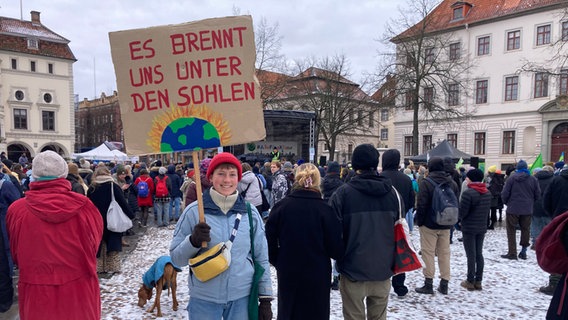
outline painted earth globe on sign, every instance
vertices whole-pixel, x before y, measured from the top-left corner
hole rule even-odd
[[[194,150],[219,147],[221,145],[219,133],[212,124],[200,118],[191,117],[189,118],[180,118],[175,120],[165,127],[161,137],[160,146],[160,152],[172,152],[186,150]]]

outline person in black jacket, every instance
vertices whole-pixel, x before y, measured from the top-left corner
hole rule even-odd
[[[425,278],[424,286],[415,289],[416,292],[424,294],[433,294],[433,279],[436,272],[434,259],[437,254],[441,280],[437,291],[443,294],[447,294],[448,286],[448,282],[450,278],[450,226],[445,226],[439,225],[433,220],[432,199],[435,186],[426,179],[423,179],[419,186],[419,192],[417,197],[416,218],[416,223],[419,227],[421,250],[424,263],[423,274]],[[444,169],[444,163],[441,157],[432,157],[428,162],[428,177],[438,183],[449,182],[457,198],[459,199],[459,189],[456,183]]]
[[[413,210],[415,199],[415,193],[412,186],[412,180],[404,173],[398,170],[400,162],[400,152],[396,149],[388,149],[382,156],[382,170],[381,175],[390,179],[392,183],[393,187],[395,187],[399,193],[404,203],[405,213],[410,210]],[[405,285],[405,272],[392,277],[392,286],[395,292],[399,296],[404,296],[408,293],[408,289]]]
[[[171,184],[171,188],[169,210],[169,217],[170,221],[177,222],[180,216],[181,210],[180,212],[180,207],[183,194],[180,188],[183,183],[181,176],[176,172],[176,168],[174,164],[170,164],[167,169],[167,175],[169,179]]]
[[[544,208],[549,216],[553,218],[563,213],[564,212],[568,211],[568,198],[566,196],[568,189],[568,165],[565,165],[558,175],[554,177],[547,189],[544,193],[544,201],[543,199]]]
[[[334,161],[330,161],[327,165],[327,171],[323,180],[321,188],[323,196],[323,200],[328,201],[331,197],[331,196],[340,186],[344,184],[340,177],[340,166],[338,162]],[[332,290],[339,290],[339,281],[340,277],[336,267],[336,262],[332,260],[332,268],[333,280],[331,286]]]
[[[461,282],[461,286],[469,290],[482,290],[482,283],[484,266],[483,247],[484,238],[487,231],[487,216],[491,203],[491,194],[484,183],[482,182],[484,175],[480,169],[475,168],[468,171],[466,175],[466,181],[468,181],[468,188],[462,194],[459,206],[459,217],[463,238],[463,244],[467,259],[467,279]]]
[[[365,319],[365,307],[367,319],[385,319],[391,284],[390,279],[393,275],[394,255],[395,250],[394,225],[399,216],[399,202],[390,179],[379,175],[377,171],[379,152],[372,144],[363,144],[356,147],[352,156],[352,166],[356,173],[351,180],[337,189],[330,199],[330,203],[343,225],[343,239],[345,247],[345,255],[337,260],[337,268],[341,275],[340,288],[343,305],[343,314],[345,319]],[[364,304],[365,300],[372,300],[374,304]]]

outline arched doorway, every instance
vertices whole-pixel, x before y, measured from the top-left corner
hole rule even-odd
[[[558,160],[562,152],[568,152],[568,122],[563,122],[555,127],[552,132],[551,139],[551,150],[550,157],[551,155],[550,161],[556,161]]]
[[[12,161],[16,163],[17,163],[19,158],[22,154],[22,153],[26,153],[26,155],[30,160],[31,156],[30,152],[24,145],[20,144],[12,144],[7,147],[7,158]]]

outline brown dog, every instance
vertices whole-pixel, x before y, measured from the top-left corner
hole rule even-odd
[[[163,274],[155,283],[156,291],[156,295],[153,306],[147,311],[152,313],[157,306],[157,317],[162,317],[161,309],[160,304],[160,297],[163,290],[168,289],[168,297],[171,289],[172,294],[173,306],[173,310],[176,311],[178,310],[178,304],[176,296],[177,280],[177,271],[171,263],[166,263],[163,269]],[[149,299],[153,298],[152,297],[153,287],[148,287],[143,283],[138,292],[138,306],[143,307]]]

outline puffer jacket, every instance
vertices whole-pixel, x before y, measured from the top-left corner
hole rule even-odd
[[[434,220],[434,215],[432,209],[432,200],[435,187],[433,184],[426,179],[423,179],[419,186],[419,192],[417,197],[416,216],[415,218],[418,226],[425,226],[430,229],[450,229],[452,226],[444,226],[437,224]],[[457,185],[450,176],[449,174],[443,171],[435,171],[429,173],[428,177],[435,181],[436,183],[449,182],[457,198],[459,199],[459,189]]]
[[[273,207],[276,203],[284,198],[288,192],[288,187],[285,172],[280,169],[273,174],[272,179],[272,188],[271,192],[272,196],[272,200],[271,207]]]
[[[488,227],[487,220],[488,213],[490,209],[492,195],[487,189],[484,183],[470,183],[467,189],[462,193],[459,205],[459,220],[461,221],[462,233],[478,234],[485,233]]]
[[[247,171],[242,174],[241,182],[239,181],[237,189],[241,195],[246,189],[245,200],[249,202],[254,206],[260,206],[262,203],[262,198],[260,192],[261,192],[260,187],[259,181],[256,176],[252,171]]]
[[[507,214],[524,215],[532,215],[534,202],[540,198],[541,192],[537,179],[533,176],[530,175],[525,172],[516,172],[505,181],[505,185],[501,194],[502,199],[504,204],[507,205]]]
[[[366,172],[356,175],[347,183],[338,188],[328,201],[336,214],[342,222],[345,253],[343,257],[337,260],[338,271],[344,276],[354,281],[383,281],[393,276],[392,268],[394,263],[395,242],[394,237],[394,224],[399,217],[399,202],[392,186],[391,180],[374,172]]]
[[[211,228],[210,232],[211,240],[206,248],[197,248],[192,245],[189,238],[195,225],[199,222],[198,206],[197,202],[191,203],[183,212],[177,224],[170,246],[170,255],[174,264],[180,267],[187,266],[189,259],[221,242],[228,241],[235,222],[237,213],[241,213],[242,217],[239,226],[231,251],[231,263],[228,269],[216,277],[206,282],[201,282],[190,272],[189,279],[189,288],[192,297],[215,303],[222,304],[249,296],[254,272],[254,268],[251,257],[250,226],[245,201],[239,196],[232,208],[225,215],[213,201],[210,195],[210,190],[205,190],[203,194],[203,204],[207,223]],[[268,248],[262,219],[255,207],[251,206],[253,220],[255,261],[261,264],[265,271],[259,283],[259,296],[272,296],[272,288],[268,255]]]
[[[171,184],[170,197],[173,198],[182,198],[183,194],[180,188],[183,182],[182,178],[181,177],[176,171],[175,165],[172,164],[168,166],[167,170],[168,181],[169,179]]]

